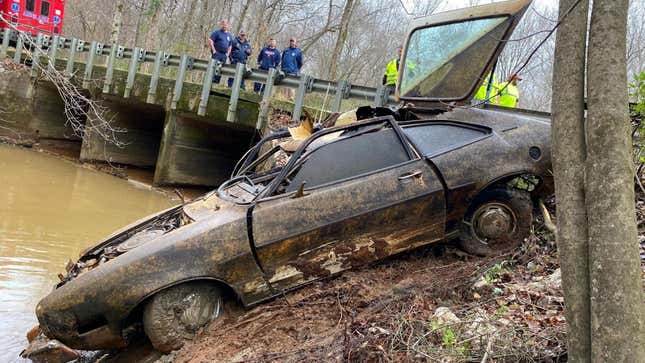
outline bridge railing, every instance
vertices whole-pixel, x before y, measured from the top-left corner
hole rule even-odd
[[[347,80],[332,81],[315,78],[306,74],[298,76],[286,76],[274,69],[267,71],[251,68],[239,63],[237,65],[223,64],[213,59],[206,60],[195,58],[187,54],[177,55],[161,51],[149,51],[140,47],[130,48],[119,45],[114,46],[94,41],[89,42],[78,38],[67,38],[57,35],[39,33],[35,35],[5,28],[1,33],[0,58],[4,59],[8,56],[10,41],[15,41],[14,62],[20,62],[26,47],[31,49],[32,63],[39,64],[44,56],[48,61],[49,67],[54,67],[59,56],[66,54],[66,62],[65,73],[71,75],[74,70],[75,61],[80,54],[86,54],[85,67],[82,77],[82,87],[87,88],[92,80],[92,74],[98,57],[107,57],[105,75],[102,92],[108,93],[113,85],[113,76],[117,60],[130,60],[123,98],[129,98],[139,66],[146,63],[152,64],[152,71],[146,103],[155,103],[162,68],[172,67],[176,68],[170,109],[176,109],[181,98],[188,71],[198,70],[203,72],[201,96],[197,114],[205,117],[212,86],[212,77],[217,74],[234,78],[226,121],[236,123],[236,115],[242,79],[265,84],[256,128],[261,129],[267,121],[273,85],[296,89],[292,119],[299,120],[302,114],[306,94],[313,92],[325,92],[334,94],[330,111],[339,112],[344,98],[371,99],[373,106],[379,107],[396,101],[384,86],[374,88],[349,84]],[[32,67],[32,72],[36,72],[37,67]]]

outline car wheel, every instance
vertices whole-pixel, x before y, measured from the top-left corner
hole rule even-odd
[[[481,256],[487,256],[495,253],[506,252],[518,247],[529,234],[532,221],[532,203],[528,192],[514,189],[500,188],[484,192],[474,200],[470,209],[462,221],[460,237],[460,245],[468,253]]]
[[[192,339],[196,331],[210,321],[222,317],[223,306],[222,290],[212,283],[204,282],[187,282],[162,291],[153,296],[146,304],[143,311],[143,322],[144,330],[155,349],[163,353],[168,353],[174,350],[181,348],[186,340]]]

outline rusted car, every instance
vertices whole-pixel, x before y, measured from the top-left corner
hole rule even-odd
[[[284,130],[262,140],[240,160],[232,178],[210,193],[194,201],[164,211],[126,227],[81,253],[79,261],[72,263],[56,288],[37,305],[36,313],[44,335],[76,349],[88,350],[126,346],[131,338],[144,331],[158,350],[166,352],[177,348],[203,324],[222,315],[224,299],[236,300],[247,308],[311,282],[436,241],[458,238],[465,251],[480,255],[517,247],[529,232],[533,211],[532,196],[550,189],[550,127],[548,115],[488,106],[469,107],[470,101],[530,2],[518,0],[440,14],[414,21],[406,43],[398,93],[405,105],[397,110],[365,107],[357,112],[359,121],[318,130],[287,152],[282,141],[290,135]]]

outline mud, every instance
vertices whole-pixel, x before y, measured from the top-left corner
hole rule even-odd
[[[200,332],[194,342],[188,344],[173,356],[174,362],[203,362],[207,361],[256,362],[276,361],[285,362],[316,361],[357,361],[405,358],[405,355],[379,343],[384,331],[395,332],[400,314],[420,314],[429,320],[433,307],[454,304],[469,294],[469,280],[479,272],[503,257],[475,258],[465,261],[459,258],[451,245],[439,245],[422,249],[386,260],[373,266],[347,272],[339,277],[319,282],[248,311],[233,311],[225,318],[211,324]]]

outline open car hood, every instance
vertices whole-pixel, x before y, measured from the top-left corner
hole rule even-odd
[[[491,70],[515,27],[533,0],[512,0],[440,13],[413,20],[403,51],[397,86],[397,94],[400,100],[423,104],[451,103],[462,104],[470,102],[487,75]]]

